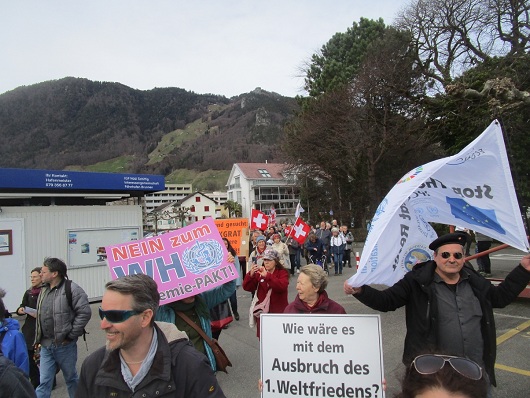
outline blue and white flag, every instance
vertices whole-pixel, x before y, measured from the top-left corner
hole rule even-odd
[[[428,222],[433,222],[464,227],[477,231],[520,250],[530,252],[529,245],[516,196],[500,125],[495,120],[483,133],[456,155],[437,160],[416,168],[403,176],[381,202],[373,218],[360,261],[358,272],[348,280],[348,284],[355,287],[372,283],[384,284],[390,286],[402,278],[416,263],[432,259],[432,251],[427,247],[437,236]]]

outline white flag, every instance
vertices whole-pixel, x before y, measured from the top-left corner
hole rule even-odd
[[[301,213],[305,211],[301,206],[300,201],[297,205],[295,212],[295,218],[299,218]]]
[[[358,271],[348,282],[353,287],[376,282],[390,286],[396,282],[417,263],[431,259],[432,253],[427,246],[438,236],[427,222],[433,222],[464,227],[477,231],[523,251],[530,251],[517,200],[501,130],[498,122],[494,120],[484,132],[458,154],[431,162],[407,173],[392,189],[380,204],[371,222],[370,230],[364,247]]]

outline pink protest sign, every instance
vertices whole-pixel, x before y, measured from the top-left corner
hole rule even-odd
[[[162,235],[106,247],[107,259],[112,279],[116,279],[123,276],[142,273],[151,276],[157,283],[160,294],[160,305],[165,304],[185,298],[216,287],[237,278],[238,274],[233,263],[226,262],[227,251],[219,233],[212,218],[208,218],[183,228]]]

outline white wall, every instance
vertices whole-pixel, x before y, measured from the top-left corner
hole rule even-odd
[[[23,274],[21,280],[26,283],[19,285],[14,285],[7,288],[9,296],[17,296],[16,305],[20,304],[23,293],[29,286],[29,273],[32,268],[42,265],[44,257],[57,257],[67,262],[68,256],[68,230],[75,229],[99,229],[119,227],[139,227],[141,239],[143,233],[142,226],[142,211],[139,205],[131,206],[65,206],[3,207],[0,216],[0,223],[4,223],[9,219],[16,219],[23,220],[23,261],[25,262]],[[91,299],[96,299],[102,296],[105,283],[111,279],[107,266],[104,262],[102,265],[68,269],[68,277],[82,287]],[[4,258],[10,256],[0,256],[0,260]],[[108,242],[109,245],[118,242]],[[10,305],[9,310],[15,310]]]
[[[1,273],[0,286],[8,293],[3,300],[6,307],[10,312],[15,311],[20,303],[26,286],[26,281],[29,281],[29,275],[26,276],[25,267],[24,228],[24,219],[7,218],[0,218],[0,230],[4,230],[11,231],[12,241],[11,240],[12,250],[12,254],[0,255],[0,267]]]

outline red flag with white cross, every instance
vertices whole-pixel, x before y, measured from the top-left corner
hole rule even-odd
[[[308,236],[311,229],[310,225],[306,224],[302,219],[298,218],[291,230],[290,234],[291,238],[292,238],[297,241],[300,245],[303,245]]]
[[[252,209],[251,213],[250,228],[253,229],[265,230],[268,227],[269,223],[269,217],[262,212],[256,209]]]

